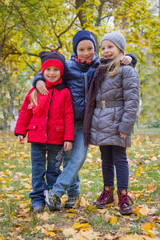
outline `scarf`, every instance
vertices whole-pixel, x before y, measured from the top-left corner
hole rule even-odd
[[[39,92],[38,91],[37,98],[37,105],[34,104],[32,108],[33,114],[35,114],[39,116],[42,115],[43,111],[45,108],[46,104],[49,99],[49,94],[47,95],[43,95]],[[56,86],[57,86],[62,83],[62,78],[61,78],[55,82],[51,82],[47,80],[45,80],[45,85],[47,89],[51,89]]]
[[[78,56],[75,58],[75,62],[76,61],[79,63],[83,63],[89,65],[93,64],[92,63],[92,60],[81,60]]]
[[[77,62],[80,67],[81,71],[84,72],[88,71],[88,70],[91,66],[92,64],[93,66],[94,60],[82,60],[77,57],[79,56],[75,57],[75,61]]]
[[[96,101],[96,97],[99,89],[100,89],[101,85],[104,80],[106,73],[108,69],[108,64],[113,60],[111,59],[102,59],[104,58],[100,59],[100,64],[96,70],[93,78],[88,92],[87,101],[85,109],[84,121],[83,126],[84,138],[84,142],[86,146],[90,143],[91,131],[91,126],[92,118],[94,111]]]

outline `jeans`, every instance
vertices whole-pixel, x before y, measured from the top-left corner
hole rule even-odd
[[[116,169],[117,185],[118,190],[127,189],[128,189],[129,174],[129,170],[126,152],[126,148],[124,147],[109,145],[105,145],[107,146],[100,146],[101,155],[102,163],[102,170],[103,176],[104,186],[114,186],[114,165]]]
[[[53,192],[59,197],[60,197],[66,193],[67,190],[68,197],[77,197],[80,193],[79,187],[80,183],[78,172],[81,168],[85,160],[87,153],[88,148],[84,144],[83,127],[83,123],[81,122],[75,122],[74,140],[73,145],[71,150],[67,152],[64,152],[63,161],[63,171],[58,177],[53,187]]]
[[[43,206],[45,205],[44,190],[49,189],[51,189],[56,181],[57,178],[61,172],[60,168],[63,152],[63,147],[60,145],[47,144],[35,143],[31,143],[31,151],[32,171],[32,187],[33,191],[28,195],[31,199],[31,206],[34,207],[38,205],[42,205]]]

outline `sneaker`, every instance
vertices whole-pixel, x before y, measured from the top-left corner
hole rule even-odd
[[[114,197],[113,195],[114,187],[110,187],[110,190],[106,191],[106,190],[103,191],[100,196],[95,203],[96,207],[100,209],[105,208],[106,205],[114,203]]]
[[[126,193],[127,194],[122,194],[120,189],[119,191],[118,189],[117,194],[118,192],[118,197],[119,201],[118,204],[120,209],[120,213],[123,215],[129,215],[133,213],[133,211],[130,205],[130,202],[133,203],[133,201],[130,196]]]
[[[42,212],[44,210],[44,206],[42,205],[38,205],[34,207],[33,208],[33,212],[35,213]]]
[[[64,208],[68,208],[69,210],[69,208],[73,208],[76,202],[79,198],[79,196],[75,196],[77,197],[68,197],[67,201],[65,203]]]
[[[56,210],[59,211],[61,210],[61,200],[59,199],[56,204]]]
[[[53,191],[51,190],[46,190],[44,191],[45,201],[48,207],[51,212],[56,210],[60,210],[61,202],[59,197],[55,195]]]

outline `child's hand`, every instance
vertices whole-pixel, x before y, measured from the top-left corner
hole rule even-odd
[[[132,62],[132,58],[129,56],[122,56],[121,60],[120,58],[121,63],[126,64],[124,65],[128,65]]]
[[[36,87],[40,93],[44,95],[48,95],[48,91],[45,86],[45,82],[42,80],[40,80],[36,83]]]
[[[24,144],[23,136],[22,135],[18,135],[18,141],[20,144]]]
[[[128,136],[122,133],[120,133],[120,137],[123,138],[127,137]]]
[[[72,149],[72,142],[66,142],[68,141],[64,142],[64,151],[68,151]]]

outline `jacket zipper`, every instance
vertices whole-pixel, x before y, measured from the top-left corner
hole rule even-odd
[[[87,73],[84,73],[85,85],[85,103],[86,103],[88,92],[87,79]]]
[[[50,100],[48,101],[50,101],[49,105],[47,118],[46,127],[47,140],[46,143],[47,145],[48,139],[48,128],[49,114],[51,105],[54,91],[54,88],[53,88]]]

